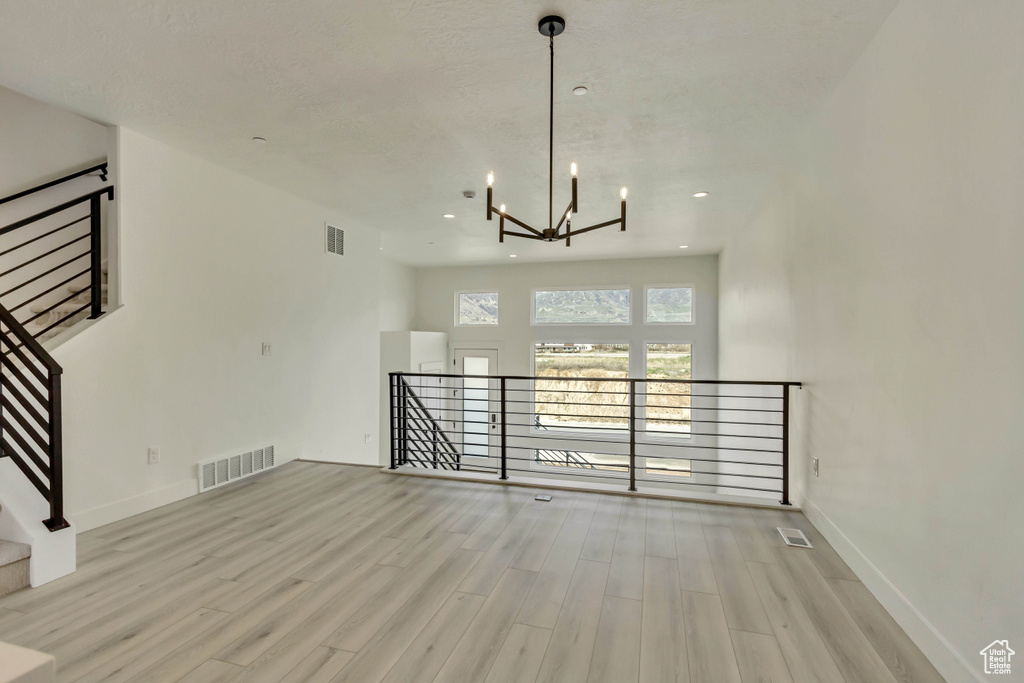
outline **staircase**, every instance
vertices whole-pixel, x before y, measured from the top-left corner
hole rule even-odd
[[[30,586],[30,564],[31,547],[27,544],[5,541],[0,541],[0,597]]]
[[[88,318],[100,318],[107,302],[107,272],[102,266],[102,198],[113,199],[113,187],[105,185],[107,166],[103,163],[0,199],[5,216],[21,216],[0,229],[0,505],[0,595],[29,585],[36,586],[75,570],[75,529],[64,516],[61,367],[42,343],[56,338]],[[63,198],[95,182],[96,173],[104,186],[64,201]]]
[[[68,285],[65,291],[73,297],[53,308],[48,308],[42,303],[33,304],[29,309],[38,317],[26,325],[26,329],[41,343],[48,341],[90,317],[90,310],[81,310],[91,302],[91,290],[78,285]],[[104,267],[101,271],[101,300],[103,309],[106,309],[108,302],[108,271]]]
[[[393,467],[406,464],[411,466],[438,469],[461,470],[461,453],[433,414],[413,388],[403,378],[399,378],[398,390],[399,392],[397,410],[404,426],[398,435],[401,448],[397,455],[398,462],[393,462]]]

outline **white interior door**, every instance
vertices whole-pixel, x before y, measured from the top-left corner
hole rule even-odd
[[[463,378],[461,405],[464,465],[491,468],[496,467],[495,450],[499,433],[496,391],[491,390],[496,381],[483,378],[497,373],[497,349],[458,349],[454,355],[457,374],[481,376]]]

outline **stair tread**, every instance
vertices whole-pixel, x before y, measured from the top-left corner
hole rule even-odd
[[[31,549],[29,545],[15,542],[0,540],[0,567],[8,565],[31,556]]]

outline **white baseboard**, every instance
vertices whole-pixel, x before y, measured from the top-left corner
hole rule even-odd
[[[198,493],[198,480],[189,479],[112,503],[69,515],[74,521],[80,533],[181,500]]]
[[[812,501],[805,498],[803,502],[803,512],[858,577],[949,683],[975,683],[984,681],[980,664],[974,667],[957,652],[952,645],[901,592]]]
[[[199,483],[197,477],[173,483],[164,487],[112,503],[67,515],[75,524],[79,533],[93,529],[176,502],[199,493]],[[296,459],[293,453],[283,453],[278,450],[276,468]]]

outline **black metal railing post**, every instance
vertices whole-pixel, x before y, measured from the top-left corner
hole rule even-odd
[[[94,195],[90,200],[91,260],[91,307],[90,320],[102,316],[101,247],[101,195]]]
[[[50,372],[48,405],[50,417],[48,428],[48,439],[50,454],[49,471],[49,487],[50,519],[43,522],[51,532],[71,526],[64,518],[63,509],[62,439],[61,392],[61,374]]]
[[[508,480],[507,471],[507,445],[506,414],[506,377],[500,378],[500,402],[501,428],[500,445],[501,467],[501,480]]]
[[[436,423],[431,424],[432,447],[433,461],[433,468],[438,469],[438,429]]]
[[[408,431],[408,391],[406,382],[404,377],[399,377],[400,387],[399,419],[400,453],[400,464],[404,465],[408,463],[409,454]]]
[[[635,423],[636,419],[636,379],[629,380],[629,472],[630,482],[628,491],[636,491],[636,427]]]
[[[782,498],[781,503],[784,505],[790,505],[789,496],[789,413],[790,384],[783,384],[783,391],[782,420],[782,452],[781,456],[782,460]]]
[[[397,469],[397,461],[396,463],[397,449],[396,432],[397,426],[395,421],[396,415],[396,403],[397,399],[396,382],[396,378],[394,373],[389,373],[389,428],[390,450],[390,469]]]

